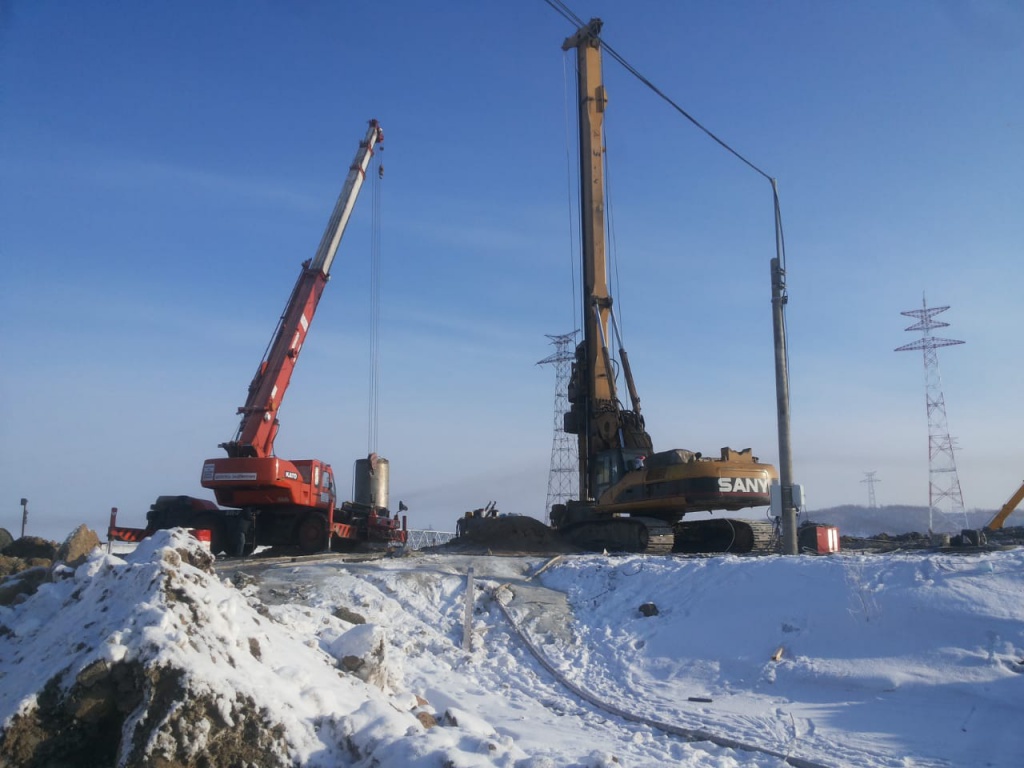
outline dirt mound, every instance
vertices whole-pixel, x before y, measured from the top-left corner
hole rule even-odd
[[[0,548],[0,606],[10,605],[34,593],[40,585],[53,578],[51,571],[59,562],[73,568],[85,562],[91,552],[100,545],[97,535],[83,524],[68,536],[62,545],[37,537],[29,536],[10,541]]]
[[[556,531],[535,518],[523,515],[501,515],[492,517],[465,518],[463,534],[437,549],[443,551],[455,551],[467,553],[556,553],[577,551],[562,540]]]
[[[155,551],[150,560],[117,567],[108,562],[86,574],[65,568],[54,572],[54,595],[62,595],[62,602],[47,608],[70,624],[107,624],[99,644],[87,632],[66,642],[49,629],[50,621],[0,623],[0,637],[12,638],[14,658],[22,664],[39,664],[38,693],[27,695],[23,686],[24,704],[0,726],[0,768],[23,766],[89,768],[100,766],[207,768],[214,766],[247,766],[286,767],[296,764],[284,752],[284,726],[271,720],[257,702],[241,691],[231,700],[208,691],[178,653],[168,653],[157,640],[142,643],[136,651],[114,640],[148,632],[177,639],[170,644],[179,650],[186,646],[201,654],[211,625],[220,618],[203,607],[204,590],[215,578],[212,555],[191,538],[166,535],[169,546]],[[96,536],[82,526],[62,546],[73,562]],[[228,666],[235,668],[238,655],[258,657],[259,647],[251,636],[247,645],[222,649]],[[122,609],[134,599],[149,607],[136,615]],[[31,541],[16,550],[35,554],[38,542]],[[164,616],[161,623],[146,627],[152,616]],[[73,591],[58,588],[67,583],[78,584]],[[144,585],[143,592],[133,592],[138,582]],[[174,606],[161,614],[160,606]]]
[[[3,548],[3,556],[25,560],[40,559],[53,561],[56,557],[58,549],[57,543],[33,536],[25,536],[14,541]]]

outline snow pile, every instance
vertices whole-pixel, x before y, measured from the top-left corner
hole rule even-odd
[[[266,573],[263,586],[287,600],[296,595],[326,613],[345,607],[386,628],[407,684],[441,708],[479,713],[499,737],[507,737],[532,757],[516,766],[783,766],[786,756],[798,764],[879,768],[1020,765],[1019,723],[1024,712],[1024,550],[972,554],[843,555],[826,557],[564,557],[531,580],[545,559],[424,555],[363,564],[315,565]],[[474,567],[476,586],[472,652],[461,651],[467,568]],[[500,601],[562,681],[537,662],[497,605]],[[689,743],[679,732],[710,734],[715,739]],[[650,722],[633,723],[612,714],[616,709]],[[748,749],[717,747],[728,742]]]
[[[475,729],[425,728],[417,710],[427,702],[401,690],[400,666],[387,666],[385,630],[317,614],[314,622],[281,623],[256,601],[213,573],[211,555],[183,531],[164,531],[147,540],[124,559],[95,552],[87,562],[13,606],[0,608],[0,765],[179,765],[335,766],[370,759],[393,765],[492,764],[493,759],[526,757],[507,740],[488,741]],[[337,659],[359,659],[361,655],[377,660],[373,673],[359,677],[346,673]]]
[[[887,768],[1019,765],[1024,690],[1024,549],[975,553],[702,558],[565,556],[551,563],[543,558],[423,554],[372,561],[230,565],[230,581],[212,572],[210,555],[184,534],[167,531],[122,558],[95,553],[77,569],[61,567],[33,595],[0,610],[0,768],[28,765],[95,766],[367,766],[550,768],[779,768],[789,765]],[[474,591],[467,596],[468,568],[474,569]],[[464,648],[468,596],[470,646]]]
[[[905,754],[916,765],[1020,765],[1019,725],[1024,708],[1024,549],[973,555],[919,555],[678,559],[664,558],[570,559],[540,577],[547,586],[566,591],[576,619],[577,641],[547,649],[567,679],[633,711],[690,728],[710,728],[737,740],[815,759],[829,765],[900,765]],[[640,609],[646,603],[655,603],[659,615],[646,617]]]

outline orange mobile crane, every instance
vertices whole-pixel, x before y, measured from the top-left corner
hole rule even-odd
[[[228,456],[205,460],[200,485],[213,491],[221,508],[211,501],[185,496],[160,496],[150,509],[145,529],[118,528],[112,519],[108,539],[136,541],[158,529],[181,527],[209,530],[213,553],[250,554],[256,546],[295,545],[309,553],[327,549],[333,541],[338,544],[371,541],[405,543],[405,526],[385,508],[346,502],[339,509],[332,466],[318,459],[287,460],[274,455],[274,442],[280,426],[277,415],[323,291],[329,278],[330,270],[376,146],[384,140],[378,121],[371,120],[348,174],[314,258],[304,262],[285,309],[248,390],[247,402],[237,410],[242,418],[233,440],[220,444]],[[368,465],[372,474],[378,465],[374,455]]]

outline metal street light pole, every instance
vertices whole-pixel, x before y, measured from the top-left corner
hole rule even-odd
[[[792,486],[793,471],[790,426],[789,389],[786,341],[783,308],[787,299],[785,292],[785,275],[777,257],[771,260],[773,320],[776,382],[780,480],[783,547],[783,554],[794,555],[798,554],[796,527],[796,510],[793,499]]]
[[[798,555],[797,508],[800,503],[794,492],[792,450],[791,446],[788,356],[785,317],[785,306],[788,301],[786,285],[785,253],[778,193],[776,179],[771,180],[773,190],[776,231],[776,257],[771,260],[772,306],[776,383],[779,454],[780,496],[783,554]]]

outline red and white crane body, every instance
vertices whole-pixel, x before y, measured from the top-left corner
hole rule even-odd
[[[187,496],[160,496],[148,511],[146,529],[118,527],[113,511],[107,539],[134,543],[160,529],[183,527],[206,532],[213,553],[249,554],[258,546],[297,545],[305,552],[319,552],[331,546],[375,542],[398,544],[406,542],[405,517],[400,521],[383,508],[345,504],[339,507],[332,466],[318,459],[288,460],[274,455],[274,443],[279,428],[278,413],[362,184],[375,149],[384,139],[378,121],[372,120],[351,166],[315,256],[304,263],[270,343],[249,386],[247,402],[237,410],[242,418],[233,440],[221,444],[228,456],[205,460],[200,485],[213,491],[223,510],[211,501]]]
[[[290,461],[274,456],[274,443],[279,427],[278,413],[323,291],[329,278],[331,267],[363,182],[375,147],[383,141],[383,133],[376,120],[372,120],[351,166],[314,258],[304,263],[273,337],[250,385],[247,401],[238,411],[242,418],[234,439],[221,444],[228,456],[204,461],[200,484],[214,491],[218,504],[238,508],[264,508],[270,506],[300,506],[332,511],[336,503],[336,493],[332,469],[329,464],[314,459]]]

